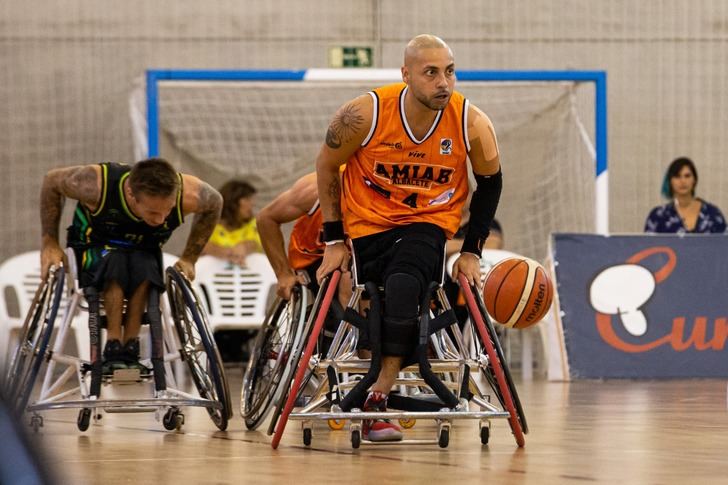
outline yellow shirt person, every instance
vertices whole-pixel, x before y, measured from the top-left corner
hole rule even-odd
[[[221,224],[217,224],[208,242],[224,248],[232,248],[241,243],[249,242],[254,244],[255,251],[261,251],[261,242],[257,227],[256,221],[254,217],[237,229],[230,230],[226,228]]]
[[[220,222],[216,226],[209,240],[204,249],[203,253],[227,260],[242,267],[245,263],[245,257],[252,252],[262,252],[262,247],[253,212],[256,190],[253,186],[246,182],[238,180],[230,180],[219,189],[224,201]]]

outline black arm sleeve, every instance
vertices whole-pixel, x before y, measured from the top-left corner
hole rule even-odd
[[[462,247],[460,252],[466,252],[473,253],[480,257],[483,245],[490,232],[490,226],[494,218],[499,201],[502,189],[502,173],[500,169],[497,173],[491,176],[475,175],[477,186],[471,200],[470,209],[470,220],[467,233],[466,233]]]

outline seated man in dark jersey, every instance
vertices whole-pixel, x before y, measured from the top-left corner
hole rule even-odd
[[[102,294],[107,320],[107,340],[103,352],[104,372],[109,373],[116,369],[139,365],[139,332],[150,286],[164,290],[161,256],[161,247],[189,213],[195,214],[185,249],[175,266],[192,280],[195,275],[194,265],[220,217],[222,198],[216,190],[196,177],[178,173],[166,160],[153,158],[132,165],[109,163],[52,169],[44,178],[41,194],[41,213],[42,235],[41,269],[44,277],[51,266],[61,263],[64,254],[59,244],[59,225],[64,198],[78,200],[72,224],[67,231],[67,245],[74,249],[79,267],[79,282],[82,288],[94,288]],[[126,315],[122,316],[124,297],[127,301]]]

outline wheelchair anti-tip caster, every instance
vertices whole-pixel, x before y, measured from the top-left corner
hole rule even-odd
[[[312,441],[312,429],[310,428],[304,428],[303,431],[303,444],[306,446],[310,446]]]
[[[405,418],[399,418],[399,423],[402,428],[409,429],[415,426],[416,422],[416,419],[412,418],[407,419]]]
[[[359,449],[361,442],[361,428],[362,424],[361,420],[352,420],[350,427],[350,437],[353,450],[354,449]]]
[[[481,423],[480,426],[480,438],[481,444],[486,445],[488,444],[490,435],[490,424],[488,423]]]
[[[361,442],[361,431],[357,429],[351,431],[351,440],[352,448],[357,450],[360,446]]]
[[[327,422],[330,429],[333,430],[340,430],[344,428],[346,423],[346,420],[329,419]]]
[[[85,432],[89,428],[91,415],[91,408],[84,408],[80,410],[77,420],[77,426],[80,432]]]
[[[170,431],[175,430],[180,430],[184,423],[184,414],[180,412],[178,408],[170,408],[165,414],[162,421],[165,429]]]
[[[440,448],[447,448],[449,444],[449,437],[450,427],[449,423],[445,424],[441,424],[439,428],[438,437],[438,444]]]

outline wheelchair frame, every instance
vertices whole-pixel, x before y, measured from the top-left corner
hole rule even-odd
[[[14,409],[20,414],[27,410],[32,413],[30,425],[36,432],[44,423],[40,412],[57,409],[80,408],[76,426],[82,431],[87,430],[92,416],[96,422],[103,416],[97,410],[113,413],[153,412],[167,430],[179,430],[184,423],[184,415],[179,408],[193,406],[206,408],[215,425],[221,430],[226,429],[232,410],[229,391],[221,360],[210,331],[205,312],[185,275],[171,267],[166,270],[167,298],[162,298],[157,289],[150,289],[147,312],[150,326],[153,371],[149,376],[134,370],[115,371],[114,376],[102,376],[101,371],[101,353],[99,303],[87,290],[89,315],[90,359],[67,354],[64,350],[72,322],[83,306],[84,291],[79,288],[76,279],[71,279],[66,307],[59,309],[66,275],[64,267],[51,269],[48,276],[40,285],[22,330],[22,337],[6,376],[5,389]],[[144,399],[101,399],[101,387],[116,381],[154,383],[153,397]],[[200,396],[191,395],[179,388],[177,381],[182,372],[182,361],[186,362]],[[43,361],[47,363],[38,398],[27,405]],[[49,347],[56,317],[61,309],[62,320],[53,344]],[[68,389],[69,380],[76,380]],[[62,369],[57,376],[57,365]]]
[[[424,400],[406,396],[390,395],[390,407],[416,410],[377,412],[363,412],[360,408],[367,389],[379,373],[377,350],[372,360],[358,359],[356,350],[360,329],[369,323],[354,310],[365,291],[373,298],[369,315],[378,314],[378,288],[370,283],[364,285],[356,284],[346,310],[333,310],[340,324],[333,341],[326,355],[314,351],[337,288],[340,272],[336,271],[324,280],[308,319],[279,347],[286,349],[287,365],[281,368],[281,353],[277,354],[275,379],[257,388],[251,385],[251,368],[270,366],[270,361],[264,353],[256,353],[257,361],[251,359],[243,383],[244,400],[256,401],[255,390],[266,389],[268,399],[249,423],[244,401],[241,411],[249,428],[254,429],[272,408],[274,412],[267,433],[273,434],[272,447],[277,448],[289,419],[302,421],[303,443],[310,446],[314,421],[326,420],[332,429],[340,429],[344,420],[350,420],[349,430],[353,449],[362,443],[361,428],[364,419],[397,419],[407,428],[417,419],[435,419],[438,425],[437,440],[405,440],[397,443],[437,443],[443,448],[448,446],[452,421],[458,419],[479,419],[481,443],[487,444],[490,436],[490,419],[507,418],[518,447],[526,445],[524,436],[528,431],[526,419],[494,328],[485,310],[479,292],[461,275],[459,281],[464,290],[471,321],[462,333],[441,286],[434,283],[421,307],[425,310],[420,317],[419,365],[409,365],[403,369],[395,384],[403,390],[429,388],[431,394]],[[482,374],[491,392],[473,378],[473,374]],[[266,335],[262,331],[255,349],[266,345]],[[360,381],[348,380],[351,374],[366,374]],[[435,353],[436,359],[427,359],[428,348]],[[470,410],[471,403],[477,405],[481,410]],[[499,405],[491,402],[491,395],[495,395]],[[379,338],[372,329],[371,341]],[[430,301],[436,302],[435,311],[431,310]]]

